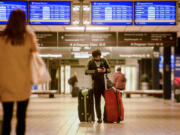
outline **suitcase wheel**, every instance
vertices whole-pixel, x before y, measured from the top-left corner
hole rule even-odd
[[[119,117],[117,123],[120,123],[120,119]]]

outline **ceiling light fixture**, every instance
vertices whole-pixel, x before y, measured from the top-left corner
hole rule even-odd
[[[90,10],[89,6],[83,6],[83,11],[90,11]]]
[[[82,24],[90,24],[90,21],[86,20],[82,22],[84,23]]]
[[[53,58],[59,58],[63,56],[60,54],[39,54],[39,56],[45,58],[50,58],[48,57]]]
[[[104,31],[109,30],[109,27],[94,27],[86,26],[88,27],[82,26],[78,26],[74,27],[65,27],[65,30],[71,30],[84,31],[84,30],[91,31]]]
[[[71,23],[75,24],[79,24],[79,21],[76,20]]]
[[[76,31],[81,30],[81,31],[85,30],[85,27],[84,26],[81,26],[77,27],[65,27],[65,30],[78,30]]]
[[[109,30],[109,27],[86,27],[87,32],[88,31],[97,30],[99,31],[100,30]]]
[[[71,9],[74,11],[79,11],[80,10],[80,6],[75,6]]]

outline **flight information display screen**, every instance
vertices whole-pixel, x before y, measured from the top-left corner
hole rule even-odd
[[[23,1],[0,1],[0,24],[7,24],[9,17],[11,13],[14,9],[20,9],[24,11],[25,11],[26,15],[27,18],[27,2]]]
[[[53,25],[51,24],[58,25],[67,25],[71,24],[71,3],[67,1],[66,2],[60,1],[30,1],[29,4],[29,24],[46,24]]]
[[[92,2],[91,5],[91,21],[92,25],[132,25],[133,23],[133,2]]]
[[[176,25],[176,2],[135,2],[134,13],[135,11],[134,15],[135,21],[135,25]]]

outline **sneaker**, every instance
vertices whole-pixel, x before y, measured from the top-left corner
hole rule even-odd
[[[102,119],[98,119],[97,123],[98,121],[98,123],[102,123]]]

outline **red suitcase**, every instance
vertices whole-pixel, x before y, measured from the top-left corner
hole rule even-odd
[[[124,109],[122,100],[121,96],[121,92],[120,91],[115,89],[116,88],[111,88],[113,89],[105,90],[105,101],[106,111],[107,119],[106,117],[107,122],[115,122],[119,123],[119,122],[124,120]]]

